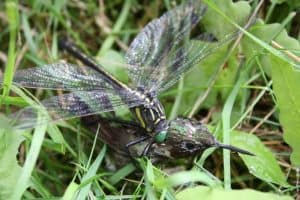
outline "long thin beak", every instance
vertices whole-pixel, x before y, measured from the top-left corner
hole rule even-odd
[[[225,149],[226,149],[239,153],[249,155],[254,156],[256,155],[246,150],[244,150],[234,146],[222,144],[223,143],[218,143],[217,146],[218,147]]]

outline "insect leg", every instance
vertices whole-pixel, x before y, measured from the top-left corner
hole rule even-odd
[[[129,148],[134,145],[138,144],[144,141],[149,139],[151,136],[147,135],[146,135],[144,136],[143,136],[126,144],[125,148],[129,156],[133,159],[133,158],[130,152]],[[143,156],[143,153],[142,154]]]
[[[153,144],[155,143],[154,139],[152,138],[151,140],[144,149],[141,156],[145,156],[149,153],[148,152]]]

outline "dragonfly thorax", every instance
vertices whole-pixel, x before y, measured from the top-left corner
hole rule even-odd
[[[131,109],[133,114],[134,114],[140,124],[150,135],[155,136],[161,132],[163,136],[167,129],[167,122],[164,109],[163,108],[159,100],[152,94],[144,94],[142,93],[138,95],[144,99],[141,99],[144,103]],[[164,139],[157,139],[161,141]]]

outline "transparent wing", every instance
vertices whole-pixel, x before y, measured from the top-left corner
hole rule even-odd
[[[155,79],[155,82],[150,89],[150,91],[155,91],[159,94],[169,88],[178,81],[183,74],[191,68],[214,52],[219,48],[227,44],[237,38],[241,31],[235,31],[226,35],[219,41],[210,42],[207,40],[216,40],[210,36],[202,41],[196,40],[191,40],[187,41],[184,47],[180,47],[169,56],[175,59],[170,60],[160,73],[164,73],[164,76],[156,76],[159,77]],[[154,80],[154,75],[152,79],[151,77],[148,79]]]
[[[168,65],[172,55],[175,57],[181,54],[183,49],[187,48],[185,41],[189,35],[192,28],[203,16],[206,10],[206,6],[200,3],[200,1],[190,1],[187,3],[179,6],[168,12],[161,17],[150,22],[138,35],[131,44],[125,58],[129,66],[130,77],[133,81],[135,86],[139,88],[140,87],[149,90],[156,84],[156,80],[160,80],[167,75],[163,72],[169,71],[165,69]],[[177,65],[181,62],[180,60],[173,64]]]
[[[17,85],[28,88],[33,88],[56,89],[61,89],[67,91],[85,91],[98,90],[102,88],[109,89],[113,87],[105,82],[102,75],[96,71],[88,67],[80,66],[64,63],[57,63],[55,64],[49,64],[38,67],[21,70],[17,71],[14,76],[13,82]]]
[[[97,91],[77,91],[59,96],[55,96],[48,99],[42,101],[42,106],[35,107],[31,106],[27,107],[11,116],[11,119],[13,119],[13,126],[22,129],[33,128],[36,124],[38,116],[38,110],[45,110],[47,114],[44,114],[43,118],[42,123],[46,123],[46,122],[85,116],[106,112],[117,110],[121,108],[125,108],[132,107],[139,105],[142,103],[140,99],[134,95],[130,95],[127,91],[110,92],[99,90]]]

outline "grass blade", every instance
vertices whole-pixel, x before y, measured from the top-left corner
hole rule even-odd
[[[35,129],[34,132],[31,145],[25,162],[20,176],[18,180],[13,193],[13,198],[11,199],[16,200],[21,199],[23,193],[26,189],[27,188],[30,181],[30,178],[34,168],[43,142],[44,137],[46,132],[47,124],[43,123],[36,123],[38,124]],[[45,116],[39,113],[37,122],[39,122],[39,120],[43,120],[41,116]]]
[[[8,95],[12,82],[14,69],[16,54],[16,40],[17,32],[19,24],[18,15],[18,6],[16,1],[7,1],[6,4],[6,13],[8,17],[9,27],[9,41],[8,56],[8,60],[6,64],[6,66],[3,83],[4,87],[3,92],[3,97],[5,97]]]

